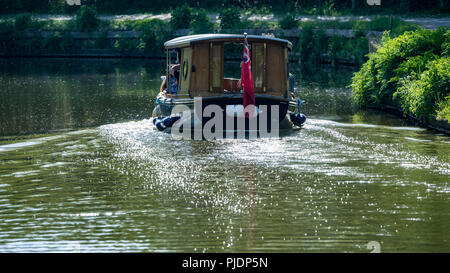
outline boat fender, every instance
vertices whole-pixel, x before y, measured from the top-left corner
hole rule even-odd
[[[304,114],[298,113],[294,113],[290,112],[290,118],[293,124],[300,127],[301,126],[305,123],[306,119],[306,116]]]
[[[159,131],[164,131],[166,128],[170,128],[175,122],[181,118],[181,116],[179,115],[172,115],[174,116],[163,117],[165,118],[158,117],[154,118],[153,121],[154,125],[156,126]]]

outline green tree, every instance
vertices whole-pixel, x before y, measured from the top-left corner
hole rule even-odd
[[[92,31],[96,29],[100,25],[100,21],[97,17],[97,12],[95,8],[96,7],[84,5],[79,9],[75,17],[75,24],[79,31]]]
[[[313,48],[314,44],[310,41],[313,41],[314,30],[312,26],[308,25],[302,28],[298,42],[298,50],[300,54],[300,59],[302,62],[307,61],[305,62],[310,61],[311,55],[312,57]]]
[[[279,23],[281,28],[284,29],[288,29],[297,28],[298,26],[298,22],[296,19],[296,18],[295,14],[289,13],[282,19],[281,19]]]
[[[172,28],[176,30],[177,29],[182,29],[189,28],[190,22],[191,22],[193,18],[192,10],[186,3],[174,9],[171,13],[172,18],[171,19]]]
[[[196,34],[205,33],[209,33],[213,31],[214,26],[211,22],[206,10],[202,9],[198,9],[197,11],[193,13],[192,20],[190,23],[190,29],[192,33]]]
[[[14,25],[15,29],[18,30],[24,30],[33,28],[36,24],[36,22],[32,17],[30,13],[22,13],[24,14],[20,14],[15,18]]]
[[[222,9],[219,15],[220,23],[220,28],[223,29],[231,29],[233,30],[239,28],[241,23],[239,9],[235,7],[228,7],[230,8],[226,8]]]

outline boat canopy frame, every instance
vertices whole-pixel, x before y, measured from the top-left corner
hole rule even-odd
[[[218,42],[230,42],[243,43],[244,39],[244,35],[238,34],[201,34],[197,35],[191,35],[175,38],[164,43],[165,49],[188,47],[193,43],[200,42],[211,42],[209,41]],[[247,35],[247,39],[249,43],[256,42],[271,42],[285,44],[289,50],[292,50],[292,43],[288,40],[271,37],[267,36],[253,35]]]
[[[166,50],[166,58],[167,76],[170,77],[168,70],[171,65],[171,59],[170,52],[176,51],[181,54],[177,56],[177,60],[180,65],[180,79],[178,83],[178,93],[176,97],[188,96],[192,98],[198,96],[206,97],[220,95],[218,94],[226,95],[225,92],[230,86],[234,86],[235,93],[238,79],[224,78],[224,43],[244,43],[245,36],[236,34],[202,34],[200,35],[192,35],[179,37],[165,42],[164,46]],[[271,37],[252,35],[246,35],[247,41],[252,47],[251,53],[252,65],[252,72],[255,85],[255,94],[263,94],[288,98],[289,83],[288,76],[288,53],[292,48],[292,43],[287,40]]]

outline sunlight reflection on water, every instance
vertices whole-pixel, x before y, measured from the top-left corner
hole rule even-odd
[[[159,69],[148,78],[135,75],[143,67],[105,63],[91,73],[85,72],[93,66],[82,62],[85,67],[74,65],[68,68],[65,76],[59,76],[61,63],[41,75],[31,76],[28,82],[22,77],[9,78],[2,98],[23,101],[21,94],[24,86],[31,86],[37,95],[22,106],[28,117],[27,122],[15,123],[3,118],[3,136],[0,142],[0,252],[24,251],[63,252],[137,252],[367,252],[367,242],[379,241],[383,252],[408,251],[449,251],[449,195],[450,146],[448,137],[406,124],[399,118],[376,112],[355,111],[349,106],[351,93],[344,87],[349,76],[332,78],[333,83],[308,85],[308,81],[328,81],[333,72],[305,74],[294,70],[302,81],[297,90],[308,102],[304,109],[308,119],[303,129],[284,132],[279,138],[231,139],[209,141],[173,140],[170,135],[155,130],[149,116],[154,97],[153,87],[158,85]],[[7,108],[9,115],[23,117],[14,108]],[[158,65],[151,63],[143,70],[152,72]],[[70,86],[83,87],[72,90]]]

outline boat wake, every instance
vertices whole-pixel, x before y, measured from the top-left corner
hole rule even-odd
[[[262,174],[275,173],[295,174],[300,178],[306,175],[316,175],[340,180],[344,179],[356,183],[379,183],[386,184],[423,183],[419,180],[408,181],[403,174],[407,171],[417,173],[425,172],[437,177],[436,184],[428,183],[430,189],[443,192],[450,192],[447,184],[439,184],[439,177],[449,174],[450,165],[441,154],[426,154],[409,149],[406,137],[413,137],[418,139],[423,131],[415,128],[400,128],[384,126],[357,124],[348,124],[324,120],[310,119],[306,124],[304,130],[293,130],[278,138],[259,138],[255,140],[241,139],[226,139],[210,141],[173,140],[169,134],[162,134],[154,128],[151,120],[100,126],[100,135],[113,145],[115,161],[114,168],[121,173],[141,178],[144,187],[165,192],[178,200],[186,196],[191,206],[210,208],[226,208],[237,213],[245,212],[251,202],[256,200],[242,197],[239,193],[246,190],[241,181],[253,186],[260,182]],[[418,142],[423,145],[438,145],[449,149],[444,136],[429,142]],[[353,130],[359,126],[362,130]]]

